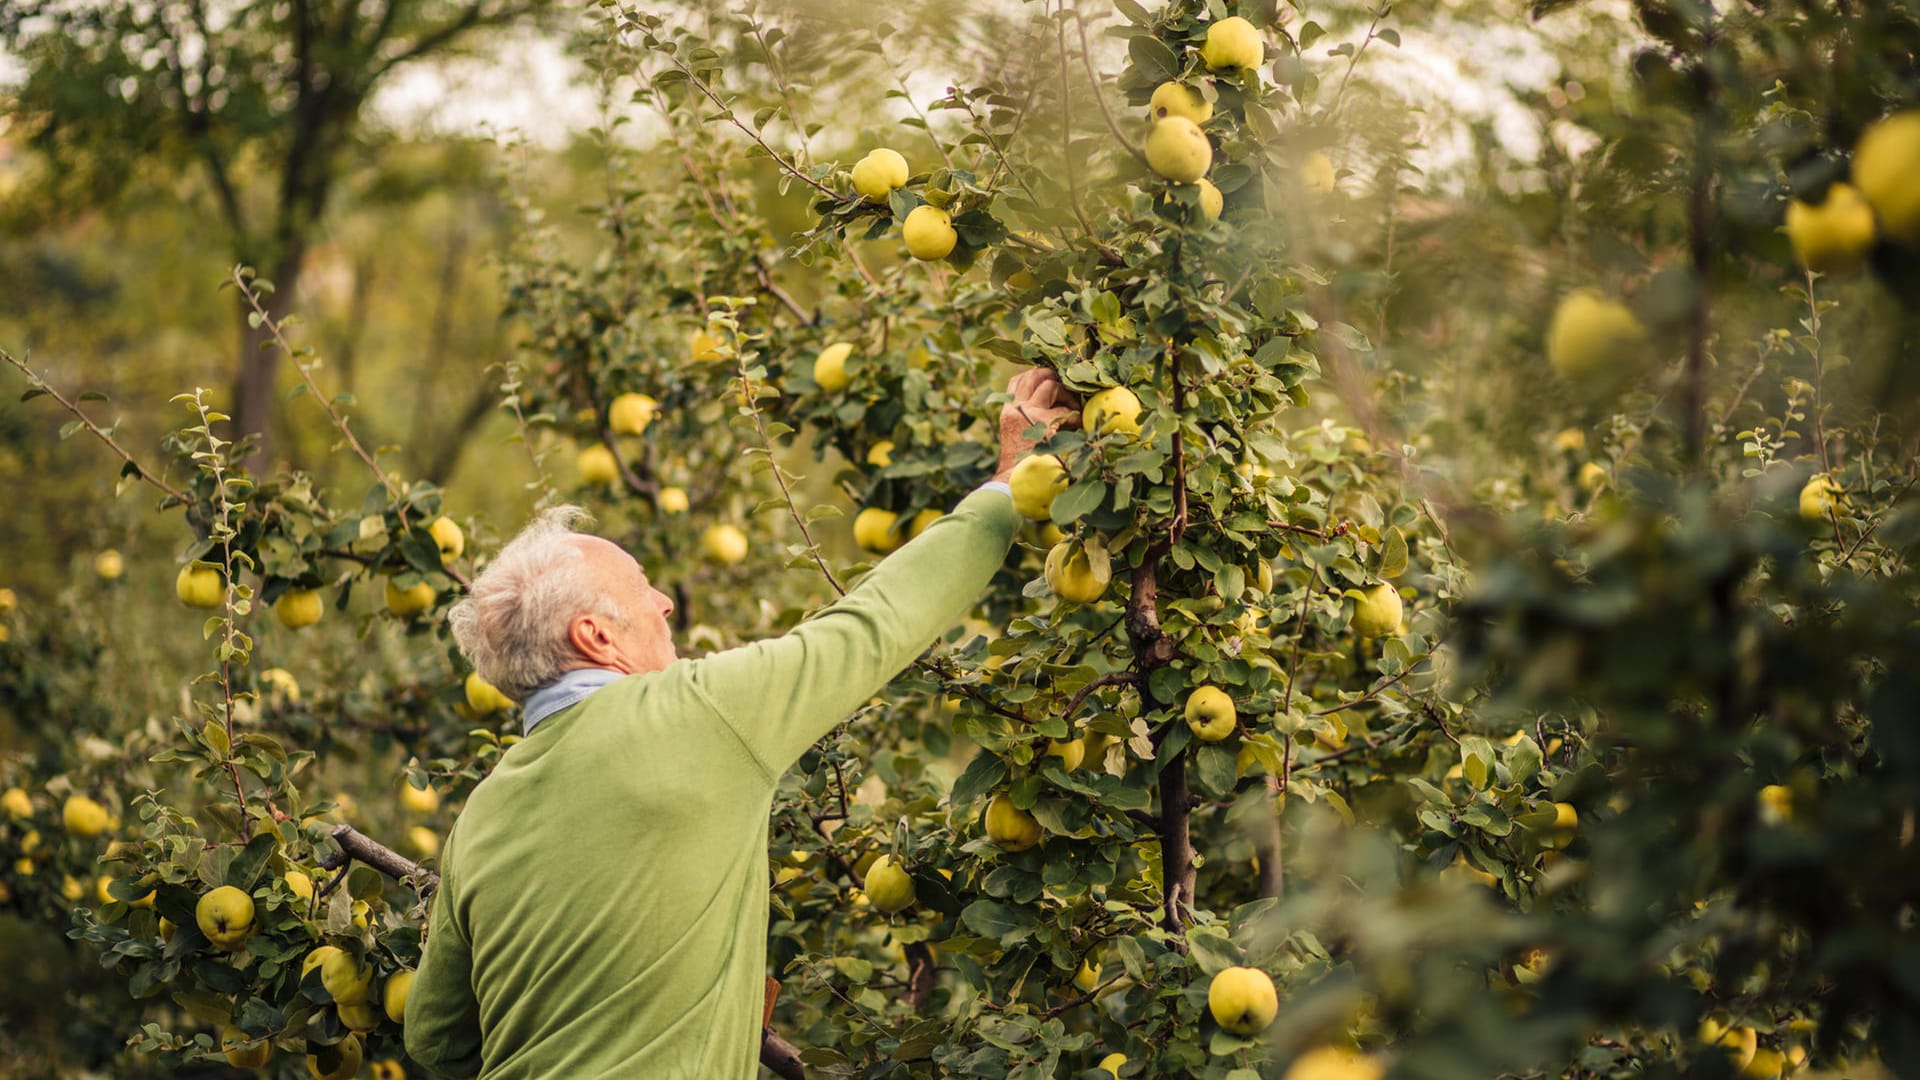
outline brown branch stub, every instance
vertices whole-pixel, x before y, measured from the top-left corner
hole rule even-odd
[[[322,861],[323,868],[344,870],[349,862],[357,860],[396,879],[411,885],[424,897],[436,891],[440,877],[347,824],[335,827],[331,835],[340,851]]]
[[[917,1012],[923,1008],[930,999],[935,984],[936,964],[930,947],[924,942],[913,942],[902,946],[908,968],[908,979],[903,1001],[912,1009]]]
[[[798,1049],[769,1028],[763,1028],[760,1056],[760,1063],[770,1071],[783,1080],[805,1080],[806,1074]]]

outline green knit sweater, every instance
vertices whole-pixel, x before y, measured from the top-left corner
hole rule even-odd
[[[811,745],[888,683],[974,602],[1006,558],[1018,522],[1007,493],[979,490],[883,562],[841,600],[783,636],[614,682],[539,724],[472,793],[445,845],[424,954],[406,1006],[407,1053],[440,1075],[501,1080],[616,1077],[655,1080],[749,1080],[756,1075],[762,1016],[768,912],[768,825],[776,781]]]

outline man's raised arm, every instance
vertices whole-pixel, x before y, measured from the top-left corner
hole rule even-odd
[[[1004,561],[1020,521],[1002,484],[992,483],[968,495],[959,506],[887,558],[842,599],[783,636],[689,662],[692,681],[774,777],[785,771],[818,739],[887,684],[972,606]],[[1033,444],[1024,434],[1034,423],[1053,427],[1074,415],[1053,372],[1035,369],[1014,379],[1014,399],[1002,410],[1000,482]]]

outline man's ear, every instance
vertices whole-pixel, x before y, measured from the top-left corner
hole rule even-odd
[[[581,656],[597,664],[604,663],[614,657],[614,645],[603,617],[590,613],[574,616],[568,625],[569,642]]]

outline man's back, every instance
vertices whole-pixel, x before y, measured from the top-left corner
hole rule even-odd
[[[756,1072],[765,959],[768,815],[777,779],[810,745],[899,671],[975,599],[1004,559],[1016,521],[1005,493],[977,493],[870,574],[847,598],[785,636],[614,682],[540,724],[508,753],[468,801],[446,847],[425,956],[409,1004],[405,1036],[409,1053],[422,1063],[453,1076],[746,1080]]]
[[[766,922],[766,834],[772,785],[737,737],[706,708],[682,663],[665,672],[622,679],[537,727],[473,794],[450,843],[445,868],[454,924],[469,936],[487,1076],[750,1076],[757,1049],[761,973],[728,962],[737,953],[763,954]]]

